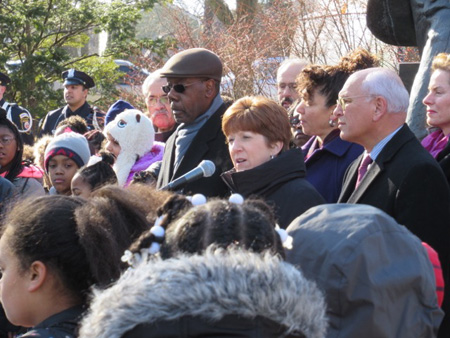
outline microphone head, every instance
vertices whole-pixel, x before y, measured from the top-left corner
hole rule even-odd
[[[204,177],[209,177],[213,175],[215,171],[216,168],[214,163],[212,161],[208,160],[203,160],[199,165],[199,166],[202,170],[204,174]]]

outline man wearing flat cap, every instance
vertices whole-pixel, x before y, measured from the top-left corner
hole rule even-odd
[[[20,106],[15,103],[10,103],[5,101],[3,96],[6,90],[7,85],[12,81],[5,73],[0,72],[0,108],[3,108],[7,113],[7,118],[15,124],[19,131],[23,141],[26,144],[33,145],[34,141],[34,137],[32,133],[32,116],[28,110]]]
[[[181,192],[188,195],[200,193],[210,197],[215,196],[224,196],[229,192],[220,177],[221,173],[232,168],[232,164],[227,147],[225,137],[221,130],[221,118],[228,106],[223,101],[220,95],[220,83],[222,75],[222,63],[218,56],[209,50],[201,48],[193,48],[181,52],[171,57],[161,70],[161,77],[167,78],[167,85],[162,88],[168,95],[175,120],[179,125],[176,130],[169,138],[166,143],[165,151],[158,175],[157,187],[161,188],[198,166],[201,161],[210,159],[215,165],[216,169],[212,176],[196,180],[186,184]]]
[[[99,113],[94,111],[86,101],[89,89],[95,86],[94,80],[90,76],[83,72],[73,69],[63,71],[62,76],[64,83],[64,99],[67,104],[65,106],[49,112],[44,119],[41,128],[40,136],[47,134],[54,134],[58,124],[65,119],[74,115],[78,115],[86,120],[89,130],[100,129],[99,121],[104,117],[104,114],[100,114],[103,116],[98,116]]]

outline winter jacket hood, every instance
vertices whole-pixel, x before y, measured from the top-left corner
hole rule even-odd
[[[287,251],[287,261],[300,267],[306,278],[316,281],[319,288],[325,293],[330,327],[326,337],[404,338],[411,337],[435,337],[443,315],[437,304],[436,287],[433,268],[421,241],[407,229],[381,210],[367,205],[329,204],[314,207],[293,221],[286,230],[293,238],[293,250]]]
[[[95,292],[88,315],[83,319],[79,337],[111,338],[120,337],[141,323],[160,323],[188,316],[199,317],[210,322],[217,321],[227,315],[235,315],[252,319],[259,315],[284,326],[287,332],[313,338],[324,337],[326,328],[324,299],[314,284],[306,280],[295,267],[269,254],[260,255],[239,250],[226,251],[219,249],[211,249],[200,255],[187,256],[183,255],[167,260],[158,259],[140,264],[136,269],[130,269],[109,289]],[[149,331],[147,337],[155,337]]]

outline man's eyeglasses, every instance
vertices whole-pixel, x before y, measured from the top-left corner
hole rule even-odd
[[[346,105],[352,102],[353,99],[365,97],[370,97],[374,95],[359,95],[361,96],[347,97],[338,97],[337,101],[337,105],[339,106],[344,110],[346,109]]]
[[[14,139],[15,141],[15,138],[13,137],[4,137],[0,138],[0,143],[5,146],[7,146],[11,144]]]
[[[162,85],[162,90],[167,94],[171,91],[172,87],[177,93],[183,93],[186,89],[186,87],[190,86],[197,83],[204,82],[202,81],[198,81],[196,82],[185,84],[176,84],[174,85],[170,84],[163,86]]]
[[[151,96],[147,98],[147,101],[148,105],[153,106],[155,106],[158,102],[158,101],[163,105],[165,105],[169,103],[169,99],[168,96],[164,95],[166,96],[155,97],[157,96]]]

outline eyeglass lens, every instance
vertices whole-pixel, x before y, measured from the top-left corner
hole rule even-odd
[[[2,137],[4,138],[0,138],[0,143],[6,146],[10,144],[11,144],[11,142],[15,139],[11,137]]]
[[[166,96],[161,96],[159,97],[149,97],[148,100],[149,104],[153,106],[157,104],[158,101],[162,104],[164,105],[168,103],[169,101],[168,97]]]

